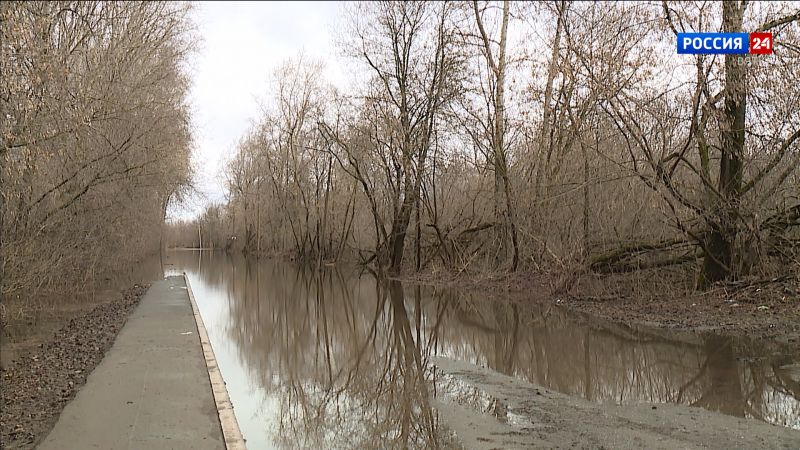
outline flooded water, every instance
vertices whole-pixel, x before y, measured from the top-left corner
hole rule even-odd
[[[431,404],[433,399],[446,398],[508,424],[524,426],[526,421],[500,400],[447,379],[432,363],[437,357],[463,361],[590,401],[622,404],[645,402],[684,404],[800,429],[800,366],[768,344],[716,337],[681,336],[589,321],[571,316],[556,307],[521,306],[450,290],[377,280],[370,275],[344,269],[303,270],[286,262],[254,261],[219,253],[188,251],[169,252],[165,264],[167,274],[186,271],[249,448],[313,447],[318,448],[459,447],[457,438]]]

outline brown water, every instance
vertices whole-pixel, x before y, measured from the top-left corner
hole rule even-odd
[[[165,273],[187,273],[249,448],[311,447],[320,448],[458,447],[457,439],[432,408],[430,398],[449,397],[508,424],[526,421],[496,399],[448,381],[429,361],[434,356],[466,361],[558,391],[595,401],[622,404],[640,402],[679,403],[800,429],[800,376],[797,362],[780,353],[777,346],[713,336],[677,336],[665,332],[581,321],[557,308],[514,305],[461,292],[393,282],[379,282],[370,275],[343,269],[304,270],[285,262],[257,261],[211,252],[177,251],[167,254]]]

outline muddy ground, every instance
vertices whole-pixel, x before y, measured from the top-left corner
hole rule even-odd
[[[559,299],[567,308],[607,319],[656,327],[697,332],[710,332],[730,336],[744,336],[759,340],[769,339],[800,348],[800,296],[795,282],[780,282],[764,283],[735,289],[722,285],[704,292],[686,292],[678,295],[653,293],[649,295],[636,296],[602,297],[572,293]]]
[[[401,279],[466,290],[484,292],[489,296],[524,303],[554,304],[580,314],[585,314],[612,322],[695,333],[713,332],[721,335],[771,340],[800,349],[800,283],[796,277],[787,277],[775,280],[743,280],[735,283],[719,284],[701,292],[686,284],[684,273],[661,272],[603,276],[584,274],[566,277],[534,272],[493,276],[426,274],[407,275]]]
[[[99,304],[86,303],[81,306],[73,306],[58,319],[58,314],[28,325],[30,333],[24,336],[14,336],[8,333],[9,324],[4,324],[2,350],[5,355],[0,372],[0,448],[33,448],[51,429],[65,405],[74,397],[89,375],[113,344],[115,337],[122,328],[129,314],[136,306],[148,287],[137,285]],[[44,337],[38,337],[44,330],[52,330]]]
[[[692,407],[658,404],[617,405],[596,403],[566,395],[461,361],[433,357],[432,362],[442,374],[440,389],[448,394],[435,400],[434,405],[448,426],[456,432],[465,447],[474,450],[534,448],[694,449],[699,448],[749,449],[764,448],[789,449],[800,448],[800,431],[751,420],[723,415]],[[487,395],[502,407],[495,417],[489,417],[478,410],[482,407],[463,400],[472,389]]]

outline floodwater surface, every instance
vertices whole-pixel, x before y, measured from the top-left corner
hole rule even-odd
[[[800,364],[780,352],[778,346],[710,335],[705,337],[601,323],[568,314],[556,306],[526,306],[448,289],[379,280],[368,274],[342,268],[302,269],[288,262],[264,260],[256,261],[215,252],[175,251],[167,253],[165,273],[186,273],[205,324],[248,448],[460,448],[459,438],[436,408],[438,401],[454,402],[509,426],[533,426],[501,400],[451,378],[434,364],[441,358],[473,364],[559,392],[602,403],[631,404],[643,402],[684,404],[800,430]]]

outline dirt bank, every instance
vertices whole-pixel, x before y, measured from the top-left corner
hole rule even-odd
[[[745,336],[756,339],[770,339],[786,344],[796,345],[795,349],[800,348],[800,300],[795,287],[788,283],[774,282],[733,289],[721,285],[704,292],[690,292],[643,295],[605,296],[582,295],[577,291],[555,300],[570,309],[611,320],[679,330],[698,332],[710,332],[731,336]]]
[[[555,304],[564,308],[614,322],[698,333],[712,332],[728,336],[744,336],[757,339],[770,339],[793,346],[800,342],[800,285],[795,277],[776,280],[756,280],[716,285],[706,291],[698,291],[684,284],[685,276],[664,271],[634,275],[597,276],[584,274],[567,279],[562,276],[532,272],[493,276],[488,275],[416,274],[405,276],[404,280],[485,293],[489,296],[524,303]]]
[[[137,285],[106,302],[89,308],[71,318],[60,328],[38,345],[30,345],[34,337],[14,343],[16,349],[14,358],[5,360],[0,372],[0,447],[7,448],[33,448],[50,430],[65,405],[70,401],[85,382],[87,376],[101,360],[104,354],[112,345],[117,334],[147,288]]]
[[[569,396],[464,362],[443,358],[433,358],[432,362],[443,375],[437,386],[444,395],[434,401],[434,405],[447,425],[456,432],[465,448],[471,449],[516,448],[710,448],[730,449],[781,448],[791,449],[800,448],[800,431],[793,430],[753,420],[742,419],[687,406],[644,404],[620,406],[609,404],[600,404]],[[476,390],[491,398],[494,406],[492,415],[485,412],[485,403],[475,404],[469,401],[471,390]]]

